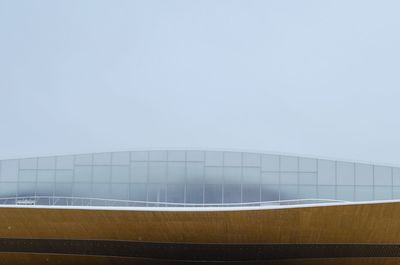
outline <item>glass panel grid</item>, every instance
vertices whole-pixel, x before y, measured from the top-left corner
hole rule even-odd
[[[350,201],[363,201],[400,199],[400,168],[293,156],[239,152],[160,150],[104,153],[4,160],[0,162],[0,197],[13,196],[55,196],[64,194],[68,196],[125,199],[140,198],[141,201],[154,201],[158,203],[167,202],[184,204],[233,203],[282,200],[313,199],[317,198]]]

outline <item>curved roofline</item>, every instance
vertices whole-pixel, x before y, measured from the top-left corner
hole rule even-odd
[[[123,152],[146,151],[199,151],[232,152],[252,153],[256,154],[277,155],[286,156],[293,156],[297,157],[315,159],[335,161],[364,164],[371,165],[382,166],[395,167],[400,168],[400,164],[388,163],[375,162],[362,160],[356,160],[344,158],[338,158],[326,156],[321,156],[306,154],[290,153],[286,152],[270,151],[255,149],[229,148],[182,148],[173,147],[169,148],[127,148],[116,150],[108,151],[82,152],[74,153],[52,154],[41,155],[33,156],[11,157],[0,159],[0,161],[20,159],[40,158],[51,157],[63,156],[82,155],[95,154],[114,153]]]
[[[40,205],[14,205],[0,204],[0,209],[5,208],[42,209],[61,209],[68,210],[72,209],[81,210],[86,210],[129,211],[136,211],[179,212],[208,212],[206,211],[214,212],[218,211],[222,212],[237,211],[249,211],[272,210],[302,208],[330,207],[335,206],[343,206],[366,205],[385,204],[400,203],[399,199],[394,200],[381,200],[373,201],[351,202],[335,202],[311,204],[289,205],[263,206],[248,206],[226,207],[145,207],[139,206],[135,207],[107,206],[64,206],[56,205],[58,206]]]

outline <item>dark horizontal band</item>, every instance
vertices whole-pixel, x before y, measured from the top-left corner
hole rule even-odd
[[[382,257],[400,257],[400,245],[394,244],[262,244],[198,244],[176,243],[162,243],[122,241],[82,240],[38,239],[22,239],[0,238],[0,252],[29,253],[56,254],[81,255],[118,257],[126,257],[145,258],[165,260],[200,261],[255,261],[278,260],[306,259],[325,258],[359,258]]]

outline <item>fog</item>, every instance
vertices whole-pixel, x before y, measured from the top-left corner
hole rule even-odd
[[[311,1],[307,0],[267,1],[262,0],[238,1],[150,1],[10,1],[0,0],[0,158],[141,149],[222,149],[268,151],[383,163],[400,164],[400,33],[400,1]]]

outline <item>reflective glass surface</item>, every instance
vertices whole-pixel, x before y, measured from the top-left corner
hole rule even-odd
[[[132,201],[139,206],[165,206],[169,203],[189,206],[193,204],[204,205],[271,202],[286,200],[328,200],[363,201],[400,199],[400,168],[378,165],[283,155],[242,152],[209,151],[193,150],[154,150],[150,151],[141,151],[85,154],[5,160],[0,161],[0,198],[41,197],[51,196],[58,200],[57,205],[61,205],[70,198],[75,197],[69,203],[75,204],[80,197],[96,200]]]

